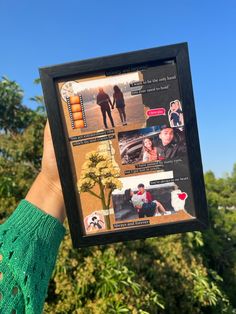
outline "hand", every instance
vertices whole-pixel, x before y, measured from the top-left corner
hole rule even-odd
[[[58,171],[57,166],[54,149],[52,140],[51,135],[51,131],[50,129],[48,119],[44,130],[44,147],[42,159],[42,164],[41,171],[44,175],[51,183],[56,186],[60,192],[61,190],[61,186]]]
[[[41,171],[35,180],[28,193],[25,198],[27,200],[33,204],[46,213],[56,218],[62,222],[64,221],[66,215],[65,212],[64,202],[56,161],[51,135],[50,129],[48,121],[47,121],[44,132],[44,147],[43,154]]]

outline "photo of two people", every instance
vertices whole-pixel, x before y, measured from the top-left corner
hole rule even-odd
[[[119,132],[118,136],[120,152],[122,163],[123,165],[127,164],[131,164],[139,162],[150,162],[154,161],[180,158],[186,155],[186,145],[184,131],[180,128],[173,128],[166,125],[157,126],[124,132]]]
[[[116,221],[130,220],[148,217],[163,217],[172,215],[182,210],[185,211],[185,203],[187,196],[186,192],[182,192],[178,185],[174,182],[152,184],[158,178],[168,178],[171,172],[169,172],[156,174],[142,175],[134,177],[130,177],[120,178],[123,186],[122,190],[115,190],[112,194],[112,199]]]
[[[100,107],[103,118],[104,127],[107,129],[108,127],[107,120],[108,116],[112,127],[114,128],[115,127],[114,122],[111,111],[111,109],[113,110],[115,106],[119,113],[120,119],[123,126],[127,125],[125,107],[124,95],[121,90],[116,84],[113,88],[114,91],[113,96],[113,103],[111,100],[109,96],[109,95],[104,92],[103,88],[99,87],[99,92],[97,96],[97,103]]]
[[[72,84],[73,94],[82,96],[86,122],[86,127],[80,130],[83,132],[98,130],[130,125],[136,123],[144,123],[146,119],[144,111],[144,107],[141,95],[131,95],[131,89],[130,85],[131,83],[139,80],[139,71],[111,76],[91,77],[84,80],[78,80]]]
[[[183,126],[184,124],[184,122],[182,108],[181,102],[177,99],[178,100],[171,101],[170,104],[170,108],[168,111],[168,115],[170,126],[173,127]]]
[[[154,200],[152,194],[148,191],[145,188],[144,184],[140,183],[137,187],[138,191],[136,192],[131,189],[129,189],[125,190],[125,203],[127,203],[131,206],[133,206],[136,210],[139,218],[149,217],[156,216],[171,214],[171,212],[166,210],[163,206],[158,200]]]

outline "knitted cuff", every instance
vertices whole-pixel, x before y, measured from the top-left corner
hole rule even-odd
[[[28,201],[24,199],[19,202],[19,204],[13,213],[4,224],[6,228],[14,228],[18,230],[22,234],[26,234],[26,236],[32,235],[30,237],[36,236],[44,241],[48,243],[53,243],[59,246],[61,241],[63,238],[65,233],[65,229],[61,222],[54,217],[50,215],[45,213]]]

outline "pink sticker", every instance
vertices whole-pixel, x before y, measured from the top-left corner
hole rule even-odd
[[[148,115],[146,116],[152,117],[150,116],[155,116],[166,115],[166,111],[165,108],[154,108],[156,109],[152,109],[148,110],[146,114]]]

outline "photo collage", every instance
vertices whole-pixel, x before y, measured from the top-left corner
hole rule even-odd
[[[85,77],[80,77],[65,81],[59,79],[57,86],[61,109],[75,172],[74,179],[82,212],[85,235],[142,227],[194,219],[195,215],[192,192],[185,135],[183,106],[180,94],[175,61],[169,61],[162,64],[153,65],[143,65],[104,72]]]

